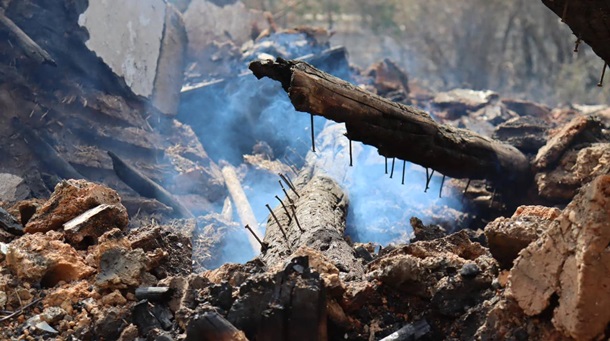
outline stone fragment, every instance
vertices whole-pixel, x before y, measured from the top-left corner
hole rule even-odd
[[[569,147],[582,138],[589,139],[585,135],[600,135],[602,126],[600,121],[594,116],[577,116],[569,123],[564,126],[559,130],[554,133],[548,141],[538,152],[532,164],[537,171],[543,170],[553,166],[561,157]]]
[[[0,229],[1,229],[14,235],[21,235],[24,233],[24,229],[22,225],[18,223],[18,221],[9,213],[4,209],[0,206]]]
[[[554,294],[558,297],[558,306],[554,308],[553,321],[554,326],[571,337],[581,340],[590,340],[602,335],[610,320],[610,310],[601,308],[610,305],[610,270],[607,265],[610,261],[610,254],[607,249],[610,238],[610,176],[604,175],[597,178],[591,183],[583,188],[552,225],[540,238],[521,251],[510,274],[509,287],[512,296],[527,315],[537,315],[547,309]]]
[[[536,154],[540,148],[544,146],[547,142],[546,137],[547,131],[550,127],[549,123],[531,116],[523,116],[521,117],[515,117],[504,122],[496,126],[492,138],[512,145],[521,151],[528,154]]]
[[[165,23],[160,47],[160,51],[153,87],[152,98],[152,102],[155,107],[165,114],[172,115],[177,115],[180,102],[180,92],[183,82],[183,73],[185,68],[186,52],[188,42],[183,17],[175,6],[168,4],[165,9]]]
[[[135,94],[147,97],[151,96],[156,73],[165,22],[165,12],[166,6],[162,0],[138,0],[126,2],[118,0],[109,0],[105,1],[92,1],[79,18],[79,25],[87,30],[89,38],[86,42],[86,46],[97,54],[112,70],[117,75],[124,78],[126,83]]]
[[[597,176],[610,173],[610,143],[595,143],[580,150],[571,150],[565,153],[557,165],[554,169],[536,174],[535,179],[539,195],[544,198],[553,202],[564,203],[572,199],[582,185],[588,183]]]
[[[135,341],[138,336],[138,328],[133,324],[129,324],[121,333],[118,339],[118,341]]]
[[[264,30],[267,26],[263,12],[257,11],[253,11],[249,9],[239,0],[234,3],[226,6],[219,6],[210,1],[204,0],[193,0],[184,13],[184,17],[188,40],[188,53],[190,57],[205,56],[209,51],[209,46],[212,42],[216,41],[220,42],[231,41],[239,46],[252,39],[253,31],[255,27],[260,30]],[[240,18],[240,20],[225,20],[225,18]],[[209,63],[215,59],[209,58],[205,59],[210,59]]]
[[[114,205],[102,204],[88,210],[67,222],[63,226],[66,239],[73,245],[77,245],[85,247],[97,243],[99,237],[112,228],[117,228],[122,229],[126,227],[128,223],[128,217],[126,209],[121,205]]]
[[[60,182],[56,187],[54,192],[47,202],[40,208],[28,222],[25,228],[25,232],[29,233],[42,232],[59,229],[65,223],[90,209],[102,204],[115,205],[121,207],[120,198],[116,191],[104,186],[83,180],[76,180],[72,179]]]
[[[490,251],[503,269],[510,269],[519,252],[539,237],[550,227],[552,222],[561,212],[559,209],[540,206],[520,206],[511,218],[500,217],[488,224],[484,229]]]
[[[516,113],[521,116],[526,117],[533,117],[539,119],[545,120],[549,120],[549,116],[552,110],[549,107],[536,103],[524,100],[512,99],[502,99],[501,102],[510,110]]]
[[[130,287],[137,287],[142,283],[147,261],[145,253],[140,249],[132,250],[116,247],[104,251],[100,256],[98,268],[98,273],[94,284],[101,289],[122,289]]]
[[[573,339],[562,334],[561,332],[557,331],[547,318],[525,315],[516,302],[512,299],[499,296],[483,303],[489,306],[483,323],[478,329],[473,340],[534,340],[557,341],[573,341]]]
[[[124,296],[123,296],[119,290],[114,290],[114,291],[102,297],[101,302],[105,305],[110,305],[119,306],[123,305],[127,303],[127,301]]]
[[[467,307],[475,304],[475,297],[481,297],[480,292],[489,289],[497,273],[497,264],[486,249],[479,244],[471,242],[467,232],[463,231],[445,237],[431,241],[418,242],[395,249],[373,261],[369,266],[367,277],[371,280],[375,279],[388,286],[407,294],[415,295],[425,299],[430,299],[432,306],[444,315],[456,317],[462,314]],[[458,274],[466,266],[465,277]]]
[[[27,199],[30,195],[30,190],[26,183],[24,179],[15,175],[7,173],[0,173],[0,200],[9,203],[15,203],[15,202]]]
[[[8,253],[6,257],[7,266],[22,280],[32,283],[39,283],[45,287],[52,287],[61,281],[68,282],[79,279],[85,278],[94,273],[94,269],[86,265],[82,257],[69,245],[59,240],[53,239],[48,235],[38,233],[36,234],[27,234],[18,239],[14,240],[9,246]]]
[[[478,91],[466,89],[455,89],[450,91],[438,93],[431,102],[432,106],[441,112],[440,114],[444,119],[453,120],[468,114],[468,112],[473,112],[497,100],[499,97],[497,93],[490,91]]]

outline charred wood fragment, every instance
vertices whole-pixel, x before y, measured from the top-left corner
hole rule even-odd
[[[257,61],[250,64],[250,68],[258,78],[269,77],[280,82],[297,110],[322,116],[335,121],[345,123],[349,138],[377,147],[381,155],[408,161],[433,169],[449,177],[458,178],[486,179],[501,187],[531,180],[530,166],[526,156],[514,147],[467,130],[455,128],[437,123],[426,113],[416,108],[393,102],[365,91],[345,81],[323,72],[304,62],[279,60],[275,61]]]
[[[111,157],[113,164],[113,168],[118,177],[126,184],[139,194],[146,197],[153,198],[173,208],[176,214],[184,218],[194,218],[193,214],[177,200],[174,196],[161,186],[133,167],[129,165],[118,156],[112,152],[108,151],[108,155]]]
[[[34,130],[22,123],[19,118],[13,117],[11,121],[13,128],[18,131],[29,146],[31,150],[42,162],[48,169],[64,179],[84,179],[85,177],[76,170],[73,166],[60,156],[58,152],[48,143]]]
[[[57,66],[56,63],[48,52],[42,48],[9,18],[5,14],[4,9],[0,8],[0,25],[5,27],[8,31],[12,33],[17,42],[27,56],[32,59],[41,64],[47,64]]]

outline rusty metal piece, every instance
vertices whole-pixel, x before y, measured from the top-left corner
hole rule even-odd
[[[283,202],[279,197],[279,196],[276,195],[275,197],[280,203],[289,219],[291,220],[292,219],[289,212],[287,208]]]
[[[297,196],[297,197],[301,197],[300,196],[296,190],[295,186],[292,183],[284,174],[280,173],[278,174],[280,177],[289,187]]]
[[[598,87],[602,87],[606,69],[607,68],[607,64],[608,63],[604,62],[604,65],[601,76],[599,83],[597,85]]]
[[[291,205],[291,210],[292,208],[294,218],[297,225],[297,226],[301,232],[304,232],[304,230],[301,226],[297,217],[296,210],[294,205]]]
[[[385,158],[385,174],[388,174],[388,159],[387,157],[383,157]]]
[[[286,241],[288,242],[288,239],[286,234],[276,215],[275,215],[273,211],[267,203],[266,205],[265,205],[274,219],[283,235]]]
[[[426,169],[426,184],[424,192],[427,193],[427,190],[430,188],[429,185],[434,174],[435,170],[433,169],[431,173],[429,173],[429,169],[427,167]]]
[[[245,227],[253,236],[256,240],[261,246],[261,252],[265,252],[268,248],[268,244],[260,240],[256,233],[255,233],[249,225],[245,225]]]
[[[316,152],[315,147],[315,140],[314,123],[314,115],[312,114],[310,115],[311,131],[312,149],[312,150],[314,153]]]

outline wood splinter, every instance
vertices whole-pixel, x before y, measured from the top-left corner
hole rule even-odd
[[[261,246],[261,252],[265,252],[268,248],[268,244],[260,240],[256,233],[255,233],[249,225],[245,225],[245,227],[252,235],[255,239]]]
[[[288,239],[286,233],[284,229],[280,223],[277,217],[274,213],[273,211],[267,203],[266,206],[270,213],[274,219],[279,228],[283,235],[286,241],[287,243],[288,241]]]

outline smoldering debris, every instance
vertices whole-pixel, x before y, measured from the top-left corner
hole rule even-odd
[[[70,11],[67,19],[42,35],[37,20],[25,20],[24,8],[10,1],[0,4],[7,16],[53,57],[58,66],[40,65],[0,38],[1,109],[13,116],[0,118],[0,130],[10,137],[0,142],[3,159],[0,193],[0,338],[120,339],[300,340],[485,339],[590,339],[603,336],[610,317],[588,308],[593,300],[607,300],[603,262],[608,215],[608,107],[573,105],[557,108],[504,97],[496,92],[461,89],[438,95],[426,89],[389,59],[381,61],[365,71],[350,68],[345,49],[328,45],[328,31],[305,27],[283,30],[259,13],[243,16],[257,19],[257,35],[240,49],[237,29],[207,46],[189,46],[187,76],[182,93],[178,116],[150,105],[150,99],[135,97],[127,84],[94,56],[76,32],[68,40],[62,33],[78,31],[75,3],[45,4],[45,13],[32,9],[35,19]],[[428,112],[436,124],[462,128],[515,147],[531,164],[531,182],[503,189],[482,180],[450,178],[401,159],[383,157],[372,147],[359,143],[345,126],[296,111],[284,92],[287,82],[259,81],[245,72],[248,62],[269,56],[304,60],[373,93]],[[108,150],[155,185],[147,192],[116,175]],[[247,11],[238,2],[222,7],[205,2],[216,11]],[[176,20],[169,26],[193,30],[191,23]],[[52,161],[41,159],[41,149]]]

